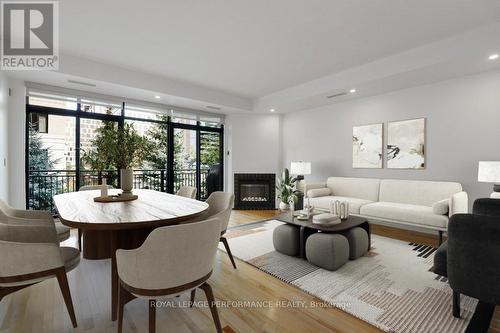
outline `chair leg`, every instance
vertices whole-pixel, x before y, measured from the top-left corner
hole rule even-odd
[[[81,242],[82,236],[82,231],[79,227],[78,229],[78,248],[80,251],[81,253],[82,249],[82,240]]]
[[[490,324],[495,311],[495,304],[490,304],[479,301],[477,305],[473,315],[466,329],[465,333],[485,333],[489,331]],[[493,329],[492,331],[497,331]]]
[[[199,287],[199,288],[203,290],[207,298],[209,305],[216,329],[218,333],[222,333],[222,328],[217,310],[213,293],[211,286],[206,282]]]
[[[122,332],[123,324],[124,308],[125,304],[126,292],[120,282],[119,286],[118,295],[118,302],[119,300],[118,309],[118,316],[117,321],[118,319],[117,328],[118,326],[117,332],[120,333]]]
[[[457,318],[460,318],[460,293],[455,291],[453,291],[453,316]]]
[[[196,291],[196,289],[193,289],[191,292],[190,303],[190,307],[193,307],[195,299]]]
[[[77,323],[75,314],[72,301],[71,295],[67,279],[66,272],[65,268],[63,267],[56,270],[56,276],[62,293],[73,327],[75,328],[77,327]]]
[[[223,242],[224,245],[228,255],[234,268],[235,269],[236,269],[236,265],[233,257],[228,243],[226,238],[224,237],[220,237],[220,241]]]
[[[156,300],[152,299],[150,300],[149,301],[149,333],[155,333],[156,329]]]
[[[438,243],[438,247],[442,244],[443,240],[443,232],[444,231],[440,230],[438,232],[439,239]]]

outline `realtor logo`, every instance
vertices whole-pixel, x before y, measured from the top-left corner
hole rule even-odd
[[[57,70],[59,57],[58,42],[58,1],[1,1],[1,16],[2,20],[1,29],[1,70]]]

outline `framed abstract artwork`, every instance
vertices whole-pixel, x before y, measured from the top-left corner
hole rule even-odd
[[[388,128],[387,149],[386,153],[387,157],[387,167],[394,169],[425,169],[425,150],[426,122],[425,118],[416,119],[392,122],[388,122]]]
[[[359,126],[354,126],[352,134],[352,158],[353,168],[382,168],[383,164],[383,123],[375,124]]]

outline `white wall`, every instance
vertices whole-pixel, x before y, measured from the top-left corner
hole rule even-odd
[[[470,202],[479,197],[488,197],[491,191],[491,184],[477,183],[477,169],[479,160],[500,160],[500,72],[496,71],[399,91],[387,94],[332,105],[320,108],[287,114],[283,121],[283,165],[288,166],[292,160],[312,161],[312,175],[305,177],[309,181],[324,181],[329,176],[344,176],[456,181],[461,182],[469,194]],[[427,117],[426,170],[402,170],[386,169],[384,160],[384,169],[352,169],[352,126],[383,122],[387,136],[387,122],[421,117]]]
[[[242,114],[240,115],[230,115],[226,118],[225,125],[225,150],[226,157],[225,186],[226,190],[233,192],[233,173],[279,173],[282,165],[281,152],[281,116],[277,115]]]
[[[11,95],[8,102],[8,154],[9,158],[8,165],[9,189],[8,193],[9,199],[9,203],[16,208],[25,208],[25,129],[25,118],[26,120],[25,104],[26,88],[25,90],[24,82],[16,79],[9,78],[8,85],[11,89]]]
[[[7,78],[4,72],[0,71],[0,199],[8,201],[8,169],[7,165],[8,157],[8,146],[7,142],[8,136],[8,91]]]

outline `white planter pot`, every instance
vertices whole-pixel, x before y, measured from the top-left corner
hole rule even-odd
[[[120,176],[121,188],[123,192],[123,195],[130,195],[132,194],[133,184],[133,170],[131,169],[121,169],[120,172]]]
[[[283,202],[280,202],[279,205],[279,209],[282,211],[286,211],[290,209],[290,205]]]

